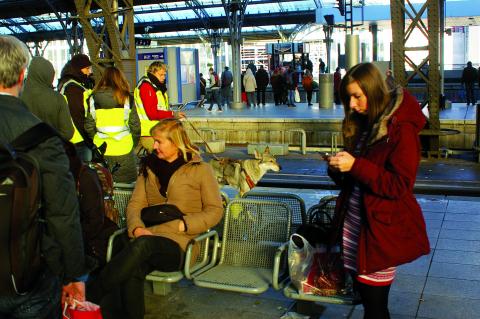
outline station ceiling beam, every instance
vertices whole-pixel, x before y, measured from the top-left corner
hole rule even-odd
[[[274,13],[264,14],[252,14],[246,15],[242,27],[264,26],[277,25],[279,20],[284,24],[302,24],[315,22],[315,11],[297,11],[295,12]],[[174,21],[165,21],[139,22],[135,23],[135,34],[148,36],[148,33],[157,33],[183,31],[197,30],[203,28],[203,25],[199,19],[179,19]],[[19,39],[26,42],[61,40],[66,38],[64,31],[60,29],[59,30],[31,32],[27,33],[21,33],[15,34]],[[218,28],[229,28],[225,17],[212,17],[212,25]]]

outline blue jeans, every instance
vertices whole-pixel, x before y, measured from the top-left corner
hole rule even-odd
[[[43,275],[39,278],[37,283],[33,290],[27,294],[23,295],[8,297],[0,297],[0,319],[9,319],[13,318],[18,319],[61,319],[61,307],[60,303],[61,287],[59,279],[48,270],[46,270]]]
[[[290,105],[294,105],[295,103],[295,90],[288,90],[288,104]]]

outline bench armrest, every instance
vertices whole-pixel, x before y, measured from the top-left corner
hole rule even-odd
[[[275,290],[278,290],[282,288],[287,280],[288,280],[288,275],[287,277],[285,273],[280,274],[280,265],[281,267],[282,262],[282,258],[287,250],[288,246],[288,242],[286,242],[277,248],[274,259],[274,261],[272,277],[272,285]],[[280,275],[283,277],[280,282]]]
[[[211,268],[216,264],[219,245],[219,238],[218,234],[215,230],[211,230],[198,236],[191,240],[187,247],[185,258],[184,274],[187,279],[192,279],[197,275]],[[205,241],[203,249],[203,257],[201,261],[196,263],[192,266],[190,266],[191,262],[193,246],[197,243],[201,242]],[[209,245],[212,238],[213,238],[213,250],[210,258],[210,249]]]
[[[106,257],[106,262],[109,262],[112,256],[113,244],[115,238],[120,235],[127,230],[125,229],[127,228],[121,228],[113,233],[109,238]]]

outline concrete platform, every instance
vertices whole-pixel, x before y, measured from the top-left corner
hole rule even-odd
[[[480,202],[479,198],[465,197],[421,195],[417,198],[424,212],[432,250],[430,254],[411,263],[400,266],[390,294],[389,306],[392,319],[476,319],[480,310],[480,248]],[[281,318],[293,305],[293,301],[287,299],[279,292],[271,290],[259,296],[225,292],[195,287],[190,281],[183,280],[176,285],[171,295],[164,297],[153,295],[148,284],[145,284],[147,314],[146,319],[214,319],[218,318],[267,319]],[[318,318],[337,319],[345,318],[354,319],[363,319],[363,306],[348,306],[321,304],[318,308],[320,312]],[[318,198],[336,192],[299,189],[279,189],[279,191],[292,192],[304,198],[308,206],[318,202]]]
[[[480,166],[475,160],[475,153],[460,158],[438,159],[421,159],[416,186],[417,198],[423,210],[432,251],[429,255],[399,267],[398,274],[391,291],[389,305],[392,319],[474,319],[480,317],[480,198],[475,196],[480,190]],[[191,281],[183,280],[174,286],[172,294],[164,297],[154,295],[149,283],[145,284],[147,319],[193,319],[240,318],[244,319],[307,318],[284,315],[293,308],[294,302],[284,297],[281,292],[271,290],[257,296],[226,292],[195,287]],[[337,193],[326,175],[326,166],[317,153],[309,152],[304,156],[298,152],[289,152],[288,156],[277,156],[282,172],[266,174],[255,189],[259,191],[274,191],[295,193],[305,200],[307,208],[317,203],[321,197]],[[217,122],[239,131],[238,122],[253,123],[259,129],[265,129],[269,123],[310,123],[316,126],[328,126],[330,122],[338,125],[343,117],[343,108],[324,109],[297,104],[297,108],[277,107],[272,105],[244,110],[226,110],[222,113],[214,112],[210,113],[203,109],[187,110],[187,116],[196,126]],[[442,125],[461,127],[475,125],[475,108],[455,103],[450,110],[442,111],[441,116]],[[350,306],[319,304],[317,318],[338,319],[342,318],[363,319],[363,306]],[[216,155],[236,158],[248,158],[247,146],[235,147],[227,145],[226,152]],[[223,189],[231,197],[235,197],[236,191],[228,186]],[[297,188],[284,188],[286,185],[297,185]],[[471,196],[456,196],[452,194],[467,194]],[[207,159],[213,155],[204,154]],[[433,190],[437,195],[428,194]]]
[[[189,120],[198,128],[210,128],[216,130],[218,138],[225,140],[227,144],[240,144],[264,142],[281,143],[290,142],[299,146],[300,142],[299,137],[291,133],[281,133],[292,129],[303,128],[307,134],[307,146],[313,146],[330,145],[332,133],[340,132],[342,119],[344,118],[344,111],[342,105],[335,105],[330,108],[319,108],[318,103],[309,106],[305,103],[297,103],[297,107],[277,106],[267,102],[266,106],[246,108],[238,110],[224,107],[222,112],[218,112],[215,105],[213,112],[209,112],[204,108],[187,109],[186,112]],[[467,149],[472,147],[475,137],[475,126],[476,106],[467,106],[463,103],[453,103],[451,108],[440,111],[440,117],[441,129],[458,131],[458,134],[440,136],[440,146],[449,149]],[[190,131],[192,138],[197,142],[201,141],[191,129]],[[425,108],[424,113],[428,113]]]

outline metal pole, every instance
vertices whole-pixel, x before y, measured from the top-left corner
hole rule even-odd
[[[239,9],[237,6],[232,12],[233,24],[231,40],[232,50],[232,55],[233,87],[233,96],[232,109],[241,109],[244,107],[241,98],[241,60],[240,56],[241,30],[239,26]]]

